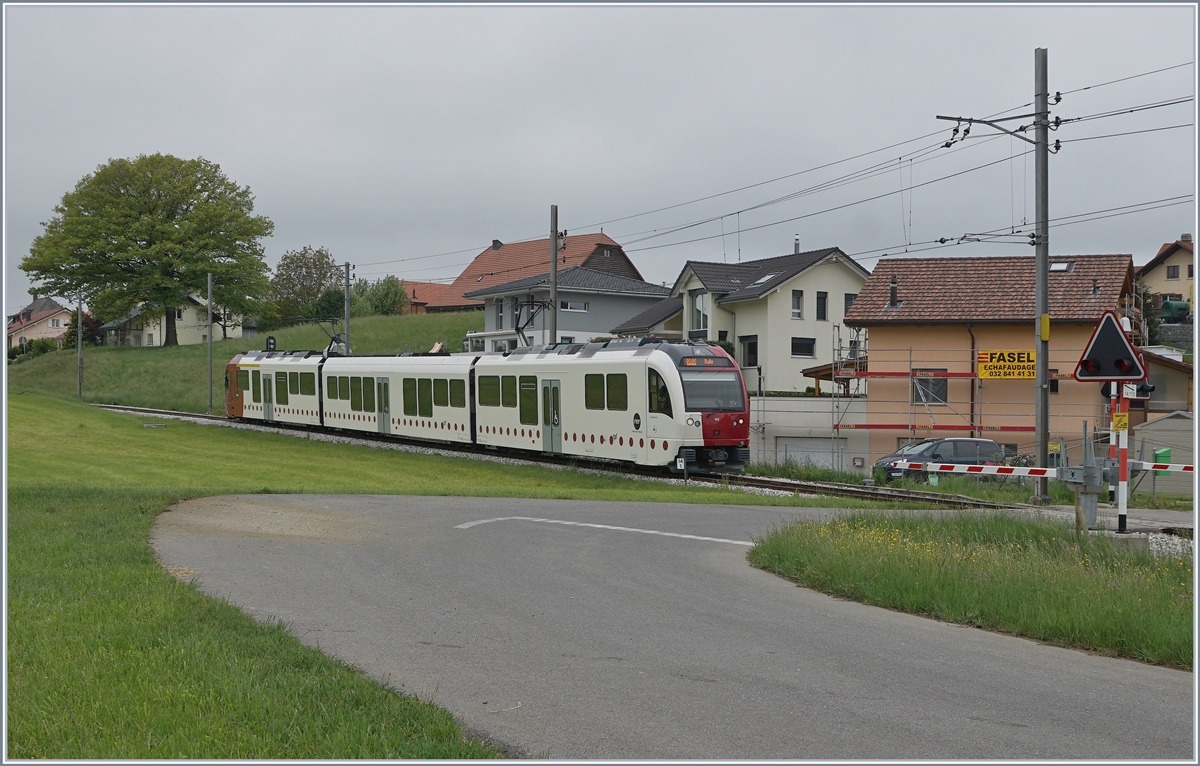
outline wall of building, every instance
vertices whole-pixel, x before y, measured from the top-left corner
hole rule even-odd
[[[1194,263],[1194,253],[1180,248],[1152,270],[1141,277],[1142,282],[1146,285],[1151,292],[1162,295],[1179,295],[1190,302],[1194,302],[1194,273],[1189,276],[1189,269]],[[1169,267],[1177,267],[1179,276],[1173,279],[1168,278]]]
[[[634,296],[588,293],[559,289],[557,293],[560,302],[586,302],[587,311],[558,310],[557,319],[558,339],[548,338],[548,311],[542,310],[524,332],[532,345],[546,344],[567,337],[577,342],[585,342],[595,337],[612,337],[611,329],[661,301],[663,296]],[[497,327],[495,299],[490,297],[486,302],[484,332],[491,338],[516,337],[510,302],[513,296],[505,296],[504,327]],[[547,291],[520,296],[522,301],[537,300],[547,301],[550,295]],[[490,339],[487,350],[491,350]]]
[[[806,462],[816,466],[829,467],[869,475],[871,469],[869,433],[856,429],[839,430],[835,436],[834,422],[857,425],[865,422],[867,413],[866,400],[809,396],[791,397],[750,397],[752,427],[750,445],[752,462],[761,463],[781,463],[787,460],[800,464]],[[747,387],[753,385],[748,376]],[[863,465],[855,466],[855,458]]]

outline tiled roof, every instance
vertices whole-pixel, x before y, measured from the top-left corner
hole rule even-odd
[[[449,285],[440,283],[409,280],[402,280],[402,282],[410,301],[415,304],[427,303],[435,299],[450,286]]]
[[[497,242],[479,254],[451,285],[427,305],[427,310],[451,310],[463,308],[481,308],[483,303],[465,297],[465,293],[549,272],[549,237],[538,240],[507,244]],[[640,279],[641,275],[615,241],[603,233],[566,236],[564,249],[559,251],[559,268],[585,265],[600,270],[620,273]],[[611,254],[608,258],[602,257],[605,249]],[[604,267],[606,262],[611,264],[611,268]]]
[[[780,285],[830,256],[836,255],[859,269],[865,277],[867,271],[836,247],[780,256],[735,264],[689,261],[687,265],[710,293],[718,294],[717,304],[759,298],[775,289]]]
[[[669,289],[658,285],[582,267],[577,266],[560,270],[557,275],[557,288],[562,289],[571,289],[610,293],[638,294],[653,296],[665,296],[669,294]],[[525,291],[532,288],[550,285],[549,269],[543,273],[466,293],[464,297],[475,299],[496,295]]]
[[[611,330],[615,334],[645,332],[681,312],[682,308],[682,297],[669,297],[654,305]]]
[[[1190,253],[1194,253],[1192,241],[1181,240],[1171,243],[1167,243],[1163,245],[1153,259],[1136,270],[1136,276],[1141,277],[1149,272],[1179,250],[1185,250]]]
[[[1034,255],[1022,256],[899,258],[881,259],[845,315],[845,324],[860,326],[898,323],[1033,322],[1036,312]],[[1100,255],[1052,256],[1050,263],[1074,263],[1071,271],[1051,271],[1049,275],[1049,312],[1053,322],[1097,322],[1105,310],[1117,310],[1122,296],[1130,291],[1132,284],[1132,259],[1130,255]],[[890,307],[890,278],[896,277],[898,306]]]
[[[29,318],[25,319],[25,324],[35,322],[59,312],[72,310],[62,306],[49,297],[39,297],[15,314],[7,316],[9,324],[15,323],[19,324],[21,315],[28,314]]]

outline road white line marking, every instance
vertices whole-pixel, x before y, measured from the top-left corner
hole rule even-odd
[[[480,520],[457,525],[454,529],[466,529],[480,525],[494,522],[515,520],[554,524],[639,533],[703,541],[717,542],[752,547],[753,542],[684,534],[645,529],[579,522],[540,518],[517,516],[509,516]]]

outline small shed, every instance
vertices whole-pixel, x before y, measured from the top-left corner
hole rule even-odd
[[[1146,461],[1153,461],[1155,451],[1167,448],[1171,449],[1170,464],[1194,464],[1195,423],[1193,413],[1184,411],[1176,411],[1139,425],[1132,431],[1129,450],[1131,460],[1141,453]],[[1149,491],[1152,480],[1157,492],[1192,494],[1194,490],[1194,473],[1173,472],[1168,475],[1138,477],[1137,488],[1139,492]]]

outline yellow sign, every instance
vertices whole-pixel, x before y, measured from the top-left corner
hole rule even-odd
[[[1129,430],[1129,413],[1113,413],[1112,420],[1113,430],[1118,432]]]
[[[991,351],[979,350],[977,356],[978,377],[989,379],[1035,379],[1036,373],[1035,352],[1031,350],[995,350]]]

